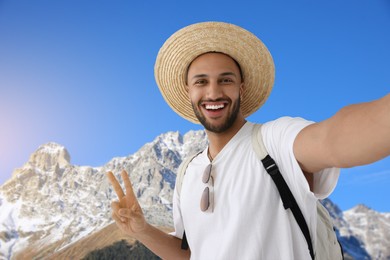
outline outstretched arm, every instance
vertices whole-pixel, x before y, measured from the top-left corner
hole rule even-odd
[[[371,102],[357,104],[348,106],[342,109],[332,117],[324,121],[310,125],[302,130],[298,135],[294,143],[294,153],[303,171],[313,173],[325,168],[334,167],[345,168],[372,163],[390,155],[390,93],[382,98]]]
[[[189,259],[190,255],[190,250],[181,250],[181,240],[162,231],[148,223],[145,219],[142,210],[134,193],[130,180],[126,171],[122,171],[121,175],[125,185],[126,191],[126,195],[123,191],[119,183],[112,172],[108,172],[107,176],[115,191],[118,196],[119,200],[111,204],[113,211],[112,216],[119,228],[125,233],[140,241],[142,243],[158,256],[164,259]]]

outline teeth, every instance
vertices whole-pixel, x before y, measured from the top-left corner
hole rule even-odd
[[[224,104],[219,104],[221,105],[206,105],[205,108],[209,110],[210,109],[211,110],[215,110],[219,109],[224,108]]]

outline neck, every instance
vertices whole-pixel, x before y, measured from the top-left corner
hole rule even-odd
[[[206,130],[206,133],[208,137],[209,145],[208,151],[209,155],[209,158],[212,162],[212,159],[216,157],[216,156],[223,148],[233,137],[242,127],[246,122],[245,118],[241,118],[239,117],[231,127],[227,130],[221,133],[209,132],[211,131]]]

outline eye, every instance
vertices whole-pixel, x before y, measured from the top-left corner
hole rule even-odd
[[[196,86],[202,86],[206,84],[207,84],[207,80],[205,79],[199,79],[195,81],[194,84]]]
[[[220,81],[220,83],[225,84],[229,84],[234,83],[234,80],[230,78],[222,78]]]

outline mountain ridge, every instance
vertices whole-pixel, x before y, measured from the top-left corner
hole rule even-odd
[[[37,249],[44,248],[47,256],[52,255],[92,234],[112,224],[110,205],[110,201],[116,198],[116,194],[108,184],[105,173],[111,171],[118,177],[122,169],[127,170],[133,183],[134,188],[147,219],[153,224],[168,228],[172,228],[172,197],[177,169],[183,159],[188,156],[204,149],[207,144],[207,139],[204,131],[190,131],[182,136],[179,132],[170,132],[157,136],[153,141],[142,146],[136,153],[123,157],[115,157],[102,166],[97,167],[72,165],[70,155],[65,147],[53,142],[41,146],[31,155],[29,160],[22,167],[15,170],[11,178],[0,187],[0,258],[9,259],[16,255],[22,255],[26,248],[33,246]],[[364,259],[376,258],[390,255],[386,248],[376,241],[371,241],[367,236],[366,227],[363,222],[354,219],[355,211],[351,214],[342,212],[337,205],[326,199],[324,203],[332,216],[339,234],[340,241],[346,245],[348,255],[354,254]],[[376,229],[376,233],[381,233],[382,238],[387,239],[389,234],[390,218],[382,214],[360,206],[360,219],[368,218],[379,219],[383,225]],[[366,244],[371,242],[377,245]]]

